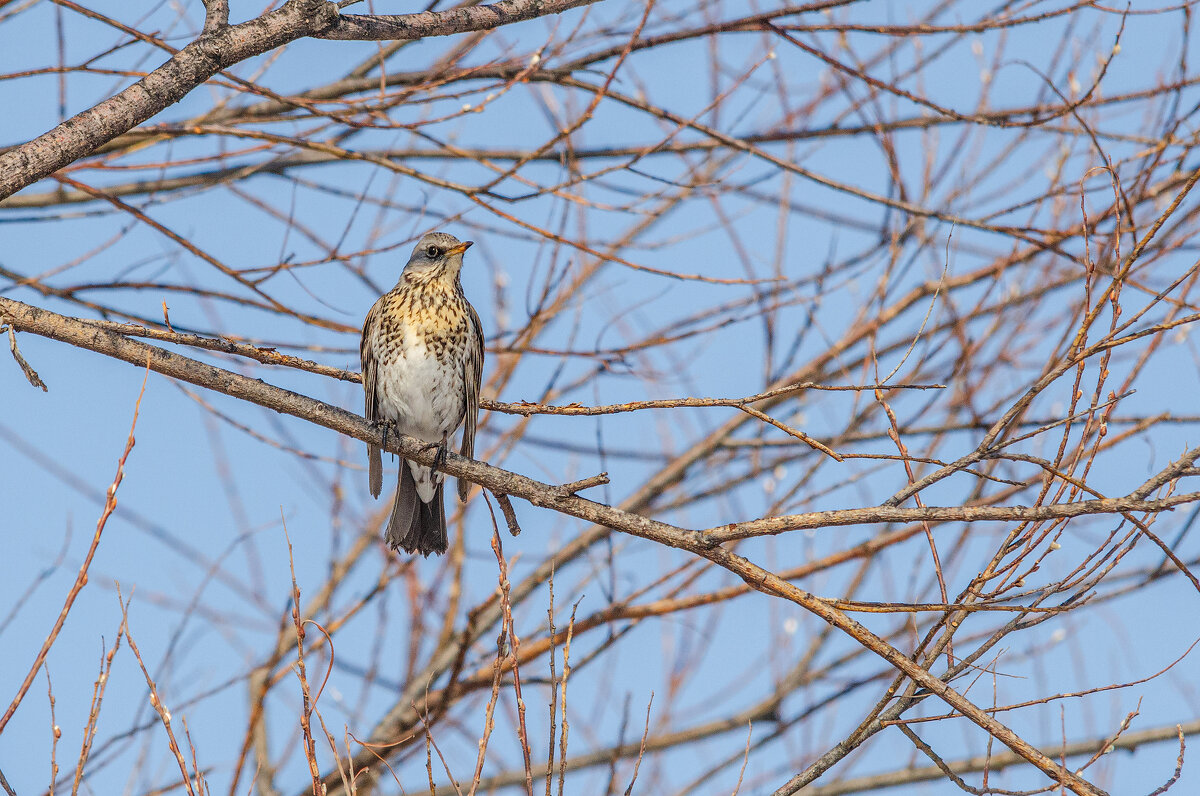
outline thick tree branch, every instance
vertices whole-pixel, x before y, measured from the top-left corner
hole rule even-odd
[[[433,36],[444,36],[463,32],[489,30],[508,24],[557,13],[597,2],[600,0],[502,0],[493,4],[398,15],[341,15],[335,25],[315,35],[319,38],[339,40],[410,40]]]
[[[202,36],[170,57],[165,63],[126,89],[65,121],[43,135],[0,154],[0,200],[57,171],[154,116],[226,68],[303,37],[368,40],[407,39],[484,30],[578,7],[599,0],[507,0],[491,5],[391,16],[339,16],[336,4],[322,0],[290,0],[280,8],[237,26],[222,25],[222,18],[227,19],[227,0],[206,1],[206,20]]]
[[[130,130],[176,102],[224,68],[312,33],[333,23],[337,7],[323,3],[305,3],[289,2],[281,8],[250,21],[203,36],[185,47],[148,75],[117,94],[66,120],[53,129],[29,142],[0,154],[0,200],[68,165],[108,141]]]

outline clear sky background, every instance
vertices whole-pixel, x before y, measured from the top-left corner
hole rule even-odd
[[[123,485],[85,587],[48,659],[64,770],[76,757],[101,656],[122,621],[117,590],[130,600],[130,629],[173,715],[184,717],[214,792],[227,792],[247,707],[243,682],[290,603],[287,531],[304,595],[380,510],[367,493],[363,445],[328,431],[150,374]],[[582,261],[459,196],[362,164],[334,164],[301,171],[302,183],[263,173],[241,184],[241,194],[214,188],[130,200],[238,269],[320,259],[335,240],[367,279],[334,262],[293,270],[269,283],[275,296],[298,309],[354,326],[396,279],[416,236],[435,227],[475,241],[462,278],[494,347],[521,331],[550,268],[570,273]],[[885,264],[875,257],[848,269],[817,305],[819,267],[872,248],[881,208],[743,157],[733,157],[718,176],[797,203],[790,212],[744,193],[709,203],[699,195],[628,252],[646,266],[717,277],[742,277],[745,253],[766,275],[776,261],[793,281],[769,350],[751,303],[743,320],[654,355],[611,359],[603,375],[555,400],[591,404],[685,395],[746,396],[827,346],[849,323]],[[20,350],[49,386],[47,394],[29,387],[4,351],[0,359],[0,701],[6,705],[61,607],[88,544],[126,438],[145,372],[124,363],[25,333]],[[633,625],[616,651],[572,679],[574,752],[614,742],[628,705],[627,741],[639,736],[648,700],[696,723],[763,694],[824,625],[793,606],[751,594],[691,623],[686,613]],[[1129,16],[1092,10],[999,34],[947,37],[935,71],[904,85],[970,113],[987,79],[994,107],[1025,105],[1045,91],[1040,69],[1061,86],[1095,77],[1066,68],[1069,61],[1094,70],[1123,24],[1121,49],[1101,83],[1106,96],[1145,88],[1197,53],[1179,14]],[[998,683],[1001,702],[1146,678],[1179,659],[1200,636],[1197,595],[1185,578],[1170,577],[1136,594],[1011,637]],[[63,285],[125,280],[230,288],[211,268],[155,232],[98,202],[53,213],[0,205],[0,267]],[[621,454],[680,450],[736,413],[715,409],[588,418],[534,418],[520,444],[498,451],[492,445],[515,418],[488,415],[480,445],[495,464],[551,483],[607,471],[614,481],[593,497],[615,504],[657,470],[658,461]],[[928,206],[977,219],[1039,193],[1053,168],[1098,185],[1095,154],[1047,135],[1024,146],[1024,160],[1002,159],[1012,130],[949,128],[894,137],[901,163],[931,163],[978,179],[972,194],[921,197]],[[673,280],[612,265],[538,340],[550,348],[596,351],[620,345],[710,305],[753,298],[753,287]],[[335,736],[356,716],[371,719],[350,728],[363,737],[403,683],[413,595],[400,578],[337,633],[337,656],[321,706]],[[1045,745],[1113,733],[1133,710],[1133,731],[1200,716],[1200,665],[1189,655],[1157,680],[1004,718],[1025,737]],[[160,731],[130,732],[154,719],[142,674],[124,646],[114,665],[87,791],[143,793],[178,777]],[[269,345],[310,345],[304,357],[357,371],[357,335],[313,328],[255,310],[156,289],[97,290],[91,295],[156,320],[165,300],[176,328],[236,335]],[[771,86],[785,74],[796,108],[831,75],[814,58],[748,34],[721,42],[726,84],[752,73],[718,126],[742,134],[769,128],[785,113]],[[555,602],[591,613],[687,560],[648,542],[619,536],[567,567]],[[425,129],[465,146],[519,147],[553,134],[554,118],[582,111],[579,97],[531,84],[489,103],[486,111]],[[688,118],[711,102],[706,44],[693,42],[639,53],[613,85],[627,94],[642,92]],[[793,759],[847,733],[878,694],[875,688],[788,730],[751,756],[743,793],[768,794],[795,771]],[[305,40],[234,69],[284,93],[323,83],[369,56],[376,45]],[[41,675],[0,741],[0,768],[21,796],[47,787],[51,744],[45,677]],[[1195,340],[1183,331],[1164,344],[1121,411],[1196,414],[1199,390]],[[885,160],[870,136],[812,140],[770,150],[816,172],[877,193],[890,192]],[[906,256],[895,290],[975,268],[1009,246],[994,235],[930,220],[926,232],[941,244]],[[906,482],[903,470],[866,462],[815,472],[789,511],[873,505]],[[1180,424],[1097,464],[1088,482],[1106,494],[1123,494],[1200,439],[1196,425]],[[60,117],[57,77],[0,79],[0,145],[22,142],[50,128]],[[41,1],[0,21],[0,74],[55,65],[55,6]],[[662,518],[691,529],[761,516],[773,493],[803,477],[800,464]],[[1170,776],[1179,749],[1165,742],[1097,763],[1095,779],[1115,794],[1147,792]],[[503,541],[517,580],[585,525],[517,502],[525,533]],[[857,598],[900,602],[931,598],[925,542],[917,539],[872,574]],[[790,565],[870,538],[878,527],[849,527],[754,541],[739,550],[770,567]],[[604,358],[528,356],[497,400],[532,400],[584,377]],[[196,31],[201,5],[105,1],[91,5],[180,46]],[[717,758],[741,753],[746,735],[736,732],[663,759],[634,792],[672,793]],[[573,143],[579,147],[643,144],[666,135],[660,123],[606,101]],[[490,515],[477,498],[451,532],[467,534],[467,585],[477,600],[496,587]],[[360,413],[358,385],[212,356],[226,367]],[[588,187],[591,202],[617,204],[679,177],[676,160],[649,160]],[[65,61],[78,62],[124,40],[110,28],[64,10]],[[856,398],[836,393],[807,397],[788,419],[811,434],[846,423]],[[498,31],[475,61],[524,48],[583,18],[576,12]],[[898,735],[843,763],[848,777],[926,762]],[[342,579],[335,604],[343,609],[370,594],[394,561],[381,546]],[[926,740],[959,756],[985,753],[986,736],[962,721],[923,725]],[[919,19],[934,4],[866,2],[835,12],[836,18],[896,24]],[[126,82],[113,75],[75,76],[67,82],[65,110],[77,113]],[[953,357],[919,346],[896,378],[953,379]],[[576,211],[552,196],[495,206],[540,226]],[[636,214],[588,210],[575,222],[593,241],[619,236]],[[405,130],[367,130],[350,140],[354,148],[426,145]],[[75,316],[86,310],[0,279],[0,294]],[[1112,108],[1104,129],[1114,134],[1145,129],[1147,109],[1132,103]],[[204,86],[153,121],[187,119],[209,107],[216,90]],[[1095,543],[1108,524],[1074,524],[1062,541],[1065,556]],[[211,140],[185,139],[146,154],[144,162],[210,152]],[[295,713],[276,709],[269,727],[273,749],[296,743]],[[161,54],[133,46],[99,63],[147,70]],[[424,162],[420,167],[450,180],[481,180],[476,164]],[[832,598],[847,588],[848,572],[805,579],[803,589]],[[471,759],[478,722],[445,738],[443,752]],[[788,698],[784,713],[795,715],[834,692],[826,682]],[[424,751],[396,766],[407,793],[422,790]],[[429,118],[474,96],[402,107],[398,120]],[[589,12],[588,23],[631,21],[628,4],[607,0]],[[303,792],[308,773],[293,756],[276,780],[285,793]],[[950,481],[925,495],[928,504],[954,505],[969,486]],[[454,43],[439,40],[411,44],[413,69]],[[903,422],[918,422],[929,396],[912,395],[896,403]],[[838,121],[828,103],[800,128],[869,121],[865,114]],[[546,599],[539,595],[517,618],[531,632],[545,619]],[[607,770],[572,779],[569,793],[600,793]],[[694,792],[729,793],[738,776],[734,765]],[[545,744],[544,704],[530,699],[536,750]],[[1172,540],[1185,529],[1189,511],[1161,520],[1160,536]],[[975,562],[947,562],[952,586],[963,587]],[[1105,139],[1113,158],[1129,157],[1146,143]],[[977,525],[979,555],[991,549],[1003,528]],[[525,172],[545,183],[562,177],[561,166],[541,163]],[[416,563],[421,585],[436,587],[437,561]],[[661,3],[653,19],[662,27],[687,4]],[[1176,793],[1200,789],[1200,776],[1188,765]],[[999,788],[1040,784],[1027,775],[996,777]],[[272,697],[277,708],[298,699],[298,688],[281,686]],[[979,435],[962,434],[945,454],[968,452]],[[892,115],[920,115],[905,101],[884,98]],[[895,789],[896,794],[947,793],[944,784]],[[925,302],[902,321],[914,335],[929,304]],[[739,2],[712,5],[714,18],[743,13]],[[1181,274],[1196,258],[1186,247],[1171,255]],[[365,685],[361,669],[376,658],[389,663]],[[871,659],[844,672],[858,678],[881,670]],[[691,676],[681,694],[672,693],[672,676],[687,668]],[[1014,365],[1014,392],[1037,373]],[[1177,552],[1192,561],[1200,550],[1187,535]],[[235,22],[261,10],[233,0]],[[376,4],[381,13],[415,10],[415,3]],[[709,588],[735,580],[709,572],[698,583]],[[355,201],[363,193],[395,203],[388,208]],[[1002,69],[985,76],[997,47],[1003,47]],[[891,68],[902,72],[912,53],[902,47]],[[890,619],[862,616],[869,628],[891,628]],[[511,741],[497,740],[497,756],[511,761]],[[879,359],[884,373],[900,362],[900,352]],[[1003,328],[979,344],[1005,347]],[[1052,415],[1062,390],[1049,394],[1042,408]],[[955,310],[938,301],[930,324]],[[291,230],[262,207],[297,219]],[[510,179],[501,190],[512,196],[526,189]],[[472,663],[487,662],[489,636]]]

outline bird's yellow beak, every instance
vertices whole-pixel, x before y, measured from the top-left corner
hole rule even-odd
[[[465,241],[454,247],[447,250],[446,255],[454,255],[461,254],[473,245],[473,241]]]

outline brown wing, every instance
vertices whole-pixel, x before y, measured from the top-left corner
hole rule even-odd
[[[474,458],[474,445],[478,410],[480,401],[479,396],[483,368],[484,348],[482,328],[478,315],[472,306],[467,302],[469,319],[468,342],[466,354],[464,358],[464,371],[463,378],[465,394],[464,425],[460,455],[469,458]],[[471,483],[461,478],[458,481],[458,490],[461,501],[465,502]]]
[[[378,359],[372,343],[374,338],[382,303],[382,298],[371,309],[365,319],[360,344],[360,355],[362,370],[362,380],[365,398],[365,418],[373,423],[381,420],[378,409],[377,376]],[[380,447],[368,444],[369,488],[372,496],[377,498],[382,491],[382,459]]]

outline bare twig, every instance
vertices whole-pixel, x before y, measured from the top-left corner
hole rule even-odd
[[[296,579],[292,546],[284,520],[283,525],[284,534],[288,549],[292,588],[291,595],[291,615],[295,633],[297,656],[296,671],[302,694],[302,710],[300,716],[300,722],[304,747],[304,755],[308,764],[313,786],[313,796],[323,796],[324,791],[319,763],[316,758],[315,743],[311,728],[311,716],[315,708],[315,699],[311,696],[306,674],[306,667],[304,658],[305,622],[300,619],[300,592]],[[332,652],[330,670],[332,672]]]
[[[126,627],[126,635],[131,649],[141,669],[149,690],[151,707],[155,710],[166,733],[168,741],[168,746],[181,772],[181,781],[190,796],[203,796],[196,791],[202,787],[198,781],[194,782],[188,771],[187,764],[172,728],[172,714],[163,703],[159,695],[156,684],[150,675],[133,636],[128,626],[127,604],[122,601],[123,621]],[[119,601],[122,595],[118,594]]]
[[[4,729],[29,689],[37,672],[41,668],[50,649],[57,638],[76,599],[88,581],[88,571],[96,553],[105,527],[117,504],[116,496],[117,490],[124,477],[124,467],[134,444],[134,432],[149,372],[148,367],[134,409],[133,417],[124,450],[118,461],[117,472],[107,491],[105,503],[90,544],[56,621],[45,639],[30,669],[18,689],[16,694],[0,719],[0,733]]]
[[[558,490],[567,495],[574,495],[581,491],[592,488],[596,486],[606,485],[610,483],[608,473],[604,472],[594,476],[560,485]]]
[[[624,796],[631,796],[640,768],[641,763],[645,755],[646,747],[646,740],[648,736],[650,727],[650,717],[654,694],[651,692],[648,702],[644,729],[635,763],[630,782],[624,793]]]
[[[778,534],[790,531],[861,524],[915,522],[1024,522],[1077,517],[1093,514],[1130,513],[1155,513],[1200,501],[1200,492],[1177,494],[1157,500],[1145,500],[1134,497],[1110,498],[1037,506],[968,506],[908,508],[898,508],[887,506],[815,512],[762,519],[714,527],[703,532],[715,544],[757,536]]]
[[[504,517],[511,536],[516,537],[521,534],[521,529],[517,519],[515,511],[510,500],[506,494],[500,493],[494,493],[495,497]]]
[[[45,392],[49,390],[35,370],[30,366],[19,351],[13,326],[6,321],[6,316],[0,313],[0,331],[7,330],[10,344],[10,350],[13,357],[32,386],[40,388]]]

